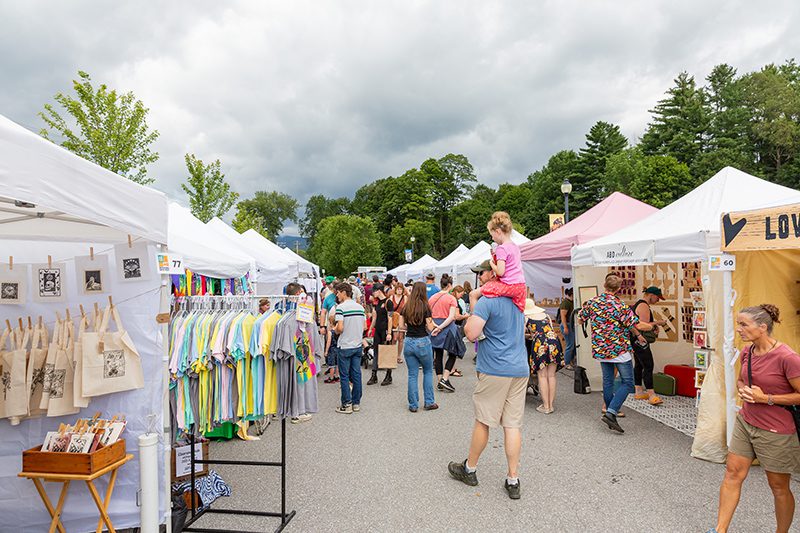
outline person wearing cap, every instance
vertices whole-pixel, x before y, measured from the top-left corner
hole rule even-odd
[[[635,390],[634,399],[639,400],[646,400],[652,405],[659,405],[664,402],[654,393],[653,379],[654,361],[650,345],[657,341],[658,328],[667,324],[665,320],[654,321],[651,306],[664,299],[661,289],[655,286],[650,286],[643,290],[643,297],[631,307],[639,319],[639,323],[646,323],[652,326],[651,330],[641,332],[644,340],[632,339],[634,358],[634,378]]]
[[[537,375],[542,404],[536,410],[544,414],[550,414],[554,412],[554,402],[557,384],[556,375],[557,371],[564,367],[563,349],[560,341],[556,335],[552,321],[543,308],[537,307],[533,299],[527,298],[524,314],[526,318],[526,334],[530,339],[530,355],[531,371]]]
[[[432,273],[428,273],[426,276],[426,284],[427,296],[429,300],[435,294],[439,292],[439,288],[435,285],[435,275]]]
[[[356,281],[356,277],[351,275],[348,279],[348,282],[351,286],[353,290],[352,300],[358,303],[363,306],[366,305],[363,298],[363,294]]]
[[[520,499],[520,484],[517,471],[521,452],[523,419],[527,386],[530,372],[524,343],[525,327],[525,317],[510,298],[479,298],[465,326],[465,334],[470,341],[476,341],[482,334],[486,337],[478,344],[477,364],[478,380],[473,395],[473,401],[475,418],[468,456],[465,460],[449,463],[448,470],[452,477],[470,486],[476,486],[478,482],[476,471],[479,459],[488,442],[490,427],[504,427],[504,445],[508,466],[505,488],[510,499]],[[497,278],[487,260],[471,269],[478,274],[481,285]]]

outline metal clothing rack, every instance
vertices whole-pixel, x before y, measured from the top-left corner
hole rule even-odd
[[[281,518],[280,525],[275,529],[276,533],[282,532],[296,515],[296,510],[286,512],[286,420],[284,417],[281,421],[281,461],[253,461],[229,460],[195,459],[195,441],[194,430],[190,435],[190,470],[191,496],[190,500],[191,516],[184,526],[183,531],[191,532],[228,533],[252,533],[246,530],[222,529],[216,529],[197,527],[190,527],[206,513],[229,515]],[[281,512],[255,511],[236,509],[213,509],[210,504],[205,510],[197,511],[195,507],[195,497],[196,493],[195,484],[196,477],[194,468],[196,464],[205,465],[222,465],[272,467],[279,467],[281,471]],[[205,299],[209,301],[204,303],[210,306],[213,302],[235,304],[237,300],[249,300],[267,298],[288,301],[298,301],[300,296],[276,295],[243,295],[241,296],[198,296],[176,297],[185,299],[189,302],[194,303],[194,299]],[[203,300],[197,300],[197,303],[203,303]]]

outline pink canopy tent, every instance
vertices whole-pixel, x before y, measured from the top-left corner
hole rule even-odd
[[[561,298],[562,278],[571,278],[570,252],[573,246],[579,245],[609,234],[640,220],[654,213],[658,209],[619,192],[615,192],[578,217],[558,229],[539,238],[520,246],[526,282],[538,300]]]

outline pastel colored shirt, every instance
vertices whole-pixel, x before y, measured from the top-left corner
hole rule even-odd
[[[527,377],[530,372],[524,340],[525,329],[525,318],[510,298],[480,298],[475,306],[473,314],[485,321],[483,332],[485,339],[478,342],[476,371],[490,375],[504,377]]]
[[[621,358],[617,361],[630,360],[630,353],[632,349],[630,342],[630,329],[640,321],[627,304],[611,293],[603,293],[586,302],[578,313],[579,317],[585,321],[591,321],[592,331],[592,353],[594,358],[602,360]]]
[[[800,377],[800,356],[786,345],[782,345],[761,356],[752,356],[752,371],[753,385],[760,387],[765,394],[772,395],[780,395],[791,394],[795,392],[789,380]],[[782,406],[757,403],[753,404],[745,402],[740,412],[746,422],[756,427],[775,433],[793,435],[796,431],[792,414]],[[740,379],[744,384],[749,385],[748,374],[748,363],[753,346],[743,349]]]
[[[521,253],[519,246],[511,241],[498,246],[495,250],[496,261],[505,261],[505,270],[504,275],[498,279],[505,284],[509,285],[518,284],[524,284],[525,280],[522,268]]]

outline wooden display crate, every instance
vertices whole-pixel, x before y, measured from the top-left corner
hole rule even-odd
[[[106,467],[124,459],[126,455],[125,439],[120,439],[116,443],[99,449],[92,453],[42,452],[40,446],[24,451],[23,456],[22,471],[28,473],[44,473],[90,475]]]

